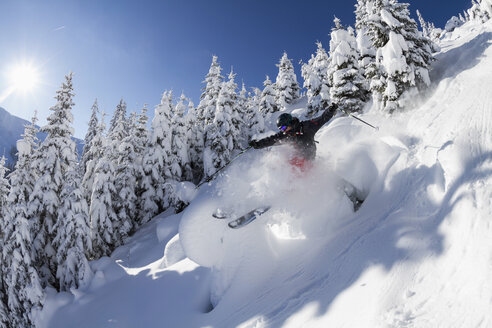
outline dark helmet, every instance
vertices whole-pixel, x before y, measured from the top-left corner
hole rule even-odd
[[[282,113],[277,119],[277,127],[281,130],[283,131],[288,127],[294,124],[294,119],[292,115],[288,113]]]

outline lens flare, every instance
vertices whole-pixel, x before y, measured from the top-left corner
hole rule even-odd
[[[24,93],[33,91],[38,85],[40,81],[39,77],[39,73],[36,67],[29,63],[20,63],[11,67],[8,73],[8,78],[10,87],[15,91],[25,92]]]

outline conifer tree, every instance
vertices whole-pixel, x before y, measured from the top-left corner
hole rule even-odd
[[[173,127],[172,144],[171,148],[172,150],[172,155],[170,168],[171,172],[171,179],[178,182],[185,181],[190,181],[192,178],[192,174],[189,157],[188,146],[188,132],[185,119],[186,102],[186,98],[183,93],[175,107],[174,114],[171,121]]]
[[[492,0],[479,0],[480,7],[484,14],[483,18],[484,17],[488,17],[489,20],[492,16]]]
[[[259,110],[262,92],[260,89],[256,88],[254,90],[254,96],[249,98],[251,99],[247,103],[246,121],[247,123],[246,132],[247,130],[246,140],[250,140],[253,136],[259,133],[263,133],[265,130],[265,124],[264,119]]]
[[[61,195],[62,205],[55,228],[57,234],[54,240],[55,248],[57,251],[57,267],[56,278],[59,280],[60,291],[68,291],[72,288],[78,288],[87,284],[92,276],[92,272],[88,262],[87,256],[92,253],[92,246],[88,207],[81,188],[80,172],[72,170],[66,174],[66,182]]]
[[[0,163],[0,249],[4,249],[4,244],[5,232],[7,225],[7,220],[6,216],[8,203],[7,203],[10,186],[9,182],[5,176],[7,169],[5,166],[6,157],[2,156]],[[5,294],[5,286],[3,278],[9,268],[5,267],[3,261],[0,261],[0,327],[7,327],[9,320],[7,316],[6,305],[3,301],[6,299]]]
[[[7,308],[7,304],[4,303],[4,299],[6,298],[3,288],[4,285],[2,276],[0,276],[0,328],[8,328],[9,326],[8,327],[10,320],[8,314]]]
[[[53,247],[53,240],[55,235],[54,226],[59,215],[58,211],[61,206],[61,196],[67,172],[75,169],[77,157],[71,124],[73,120],[71,110],[74,105],[72,101],[73,94],[72,73],[65,77],[65,81],[57,92],[57,103],[49,109],[53,112],[47,119],[48,123],[40,130],[48,135],[38,148],[34,165],[36,170],[41,174],[35,185],[29,201],[29,215],[37,222],[33,225],[40,229],[33,233],[36,237],[33,251],[34,257],[33,259],[37,267],[41,277],[43,285],[51,284],[56,287],[56,252]]]
[[[441,33],[442,32],[435,28],[434,23],[426,22],[424,19],[422,15],[419,10],[416,11],[422,31],[423,36],[431,40],[431,47],[433,52],[436,52],[440,50],[439,46],[435,43],[439,38]]]
[[[238,102],[238,96],[236,92],[237,88],[237,84],[235,82],[235,78],[236,74],[231,71],[228,77],[228,81],[224,82],[222,88],[223,89],[222,96],[223,105],[227,104],[228,108],[229,106],[231,124],[231,130],[233,141],[233,149],[239,150],[243,149],[244,140],[242,136],[242,131],[244,123],[243,120],[243,116],[244,114],[240,108]]]
[[[275,89],[268,75],[267,75],[265,80],[263,84],[264,88],[262,92],[260,101],[259,108],[260,113],[264,116],[266,122],[268,121],[273,113],[277,112],[279,109],[275,101]]]
[[[144,106],[139,114],[137,114],[136,123],[131,132],[134,136],[135,144],[135,152],[137,156],[137,162],[141,165],[141,158],[146,149],[149,137],[149,131],[147,127],[148,121],[147,109],[147,105]]]
[[[249,125],[247,121],[248,117],[248,113],[249,107],[250,97],[248,97],[248,92],[243,81],[241,89],[237,97],[236,105],[238,118],[236,118],[232,121],[236,120],[238,125],[239,135],[238,141],[239,145],[238,149],[242,149],[246,148],[248,143],[249,137]]]
[[[207,74],[204,82],[206,85],[201,96],[201,100],[198,106],[199,118],[201,120],[203,120],[205,126],[211,123],[214,119],[216,107],[217,100],[224,78],[221,74],[222,69],[219,64],[217,56],[213,56],[211,65],[208,74]]]
[[[127,106],[123,99],[122,98],[116,108],[110,123],[108,135],[112,133],[115,128],[116,128],[117,124],[121,124],[125,125],[126,123],[126,118]]]
[[[330,87],[330,83],[328,73],[328,69],[330,62],[328,55],[320,42],[318,42],[317,47],[316,56],[312,55],[311,59],[307,63],[302,66],[302,74],[304,81],[304,86],[307,90],[308,106],[308,115],[314,116],[322,110],[327,107],[330,101],[330,95],[329,91]]]
[[[287,53],[284,53],[278,65],[279,71],[275,84],[276,96],[275,100],[277,105],[281,111],[285,110],[287,105],[292,103],[299,98],[299,92],[300,88],[297,79],[291,60],[287,57]]]
[[[139,218],[140,224],[144,224],[160,212],[168,208],[170,204],[166,198],[165,189],[166,180],[172,176],[168,165],[171,154],[171,144],[172,136],[171,123],[172,103],[172,92],[164,92],[160,103],[155,109],[154,117],[152,121],[149,141],[144,154],[142,167],[144,174],[142,181],[142,188],[144,191],[141,198],[139,207],[140,211]]]
[[[0,159],[0,219],[4,217],[4,215],[6,208],[7,204],[7,200],[10,188],[10,184],[7,178],[6,179],[6,174],[8,170],[6,166],[5,167],[6,159],[3,155]],[[2,227],[0,224],[0,228]],[[0,234],[1,236],[1,232],[0,230]]]
[[[205,177],[209,177],[215,173],[217,169],[223,166],[230,160],[231,154],[234,148],[232,120],[231,116],[232,112],[232,104],[230,96],[228,93],[228,88],[222,88],[217,101],[217,107],[215,117],[213,123],[209,125],[207,132],[204,154],[204,161]]]
[[[201,126],[200,122],[198,122],[197,110],[194,106],[194,104],[190,101],[188,105],[188,112],[186,117],[187,125],[187,129],[189,132],[189,152],[190,164],[193,175],[193,182],[198,183],[202,179],[203,175],[203,155],[204,141],[203,130]]]
[[[117,239],[113,228],[113,224],[117,219],[114,209],[113,199],[115,198],[116,189],[115,186],[115,169],[110,158],[111,147],[108,143],[107,139],[101,136],[98,142],[101,142],[102,157],[98,160],[94,170],[94,178],[92,188],[91,199],[89,211],[92,242],[92,258],[98,259],[103,256],[108,256],[117,245]],[[104,131],[104,116],[102,117],[98,131]]]
[[[99,110],[98,108],[97,99],[96,99],[92,107],[92,112],[87,132],[84,141],[84,146],[81,158],[80,164],[80,170],[83,177],[85,173],[86,167],[88,162],[93,159],[93,154],[90,150],[91,143],[93,139],[97,132],[98,122],[98,118],[97,118]]]
[[[369,12],[371,7],[368,5],[368,0],[358,0],[356,6],[356,21],[355,25],[356,29],[356,38],[359,55],[359,67],[365,80],[364,90],[370,90],[370,84],[372,80],[377,81],[381,76],[379,69],[376,63],[376,49],[374,46],[368,33],[369,25]],[[371,6],[373,2],[369,2]],[[368,93],[368,99],[370,96]]]
[[[84,195],[86,201],[89,208],[91,204],[91,199],[93,188],[93,181],[95,177],[95,171],[98,161],[105,155],[103,146],[106,142],[104,137],[104,133],[105,125],[100,123],[104,120],[105,113],[101,113],[101,122],[98,122],[96,127],[94,136],[91,139],[86,155],[85,155],[87,159],[85,172],[82,181],[82,188]]]
[[[146,152],[148,146],[149,138],[149,131],[147,127],[148,121],[147,110],[147,105],[144,105],[141,111],[137,116],[136,124],[131,133],[134,137],[135,164],[136,184],[136,195],[137,199],[136,204],[136,213],[132,220],[134,228],[138,227],[139,220],[138,215],[140,212],[140,206],[142,198],[143,193],[145,192],[145,188],[143,186],[143,182],[145,174],[143,168],[143,158]]]
[[[350,26],[348,30],[342,27],[339,19],[335,18],[335,26],[332,31],[330,45],[330,58],[331,56],[330,70],[333,74],[331,79],[333,84],[330,92],[331,100],[343,111],[349,112],[360,111],[364,103],[367,99],[367,90],[364,89],[365,85],[358,64],[358,54],[356,41],[353,30]]]
[[[402,95],[413,88],[422,89],[430,84],[428,70],[430,63],[433,59],[431,41],[418,31],[416,22],[409,15],[408,4],[401,4],[396,0],[374,0],[374,2],[367,2],[369,12],[368,33],[374,45],[378,50],[377,55],[377,64],[382,78],[371,81],[371,90],[377,94],[376,100],[381,101],[381,106],[390,112],[402,106],[401,99]]]
[[[28,217],[27,203],[22,192],[13,192],[9,198],[12,204],[9,211],[8,220],[12,220],[13,225],[13,230],[6,236],[2,251],[2,265],[9,270],[4,270],[4,280],[9,316],[9,323],[11,327],[34,327],[33,314],[34,311],[40,311],[43,305],[45,296],[41,285],[41,281],[32,258],[33,250],[33,233]]]
[[[472,0],[472,7],[467,11],[470,18],[470,19],[479,21],[483,23],[484,23],[490,19],[492,12],[490,11],[492,8],[491,4],[487,3],[486,1],[480,0]]]
[[[130,131],[123,139],[117,147],[111,146],[116,153],[113,162],[115,173],[115,181],[114,179],[115,193],[112,195],[113,199],[113,206],[116,217],[113,223],[113,230],[115,246],[121,245],[131,232],[134,227],[133,223],[137,212],[136,201],[137,203],[137,177],[139,170],[137,161],[135,133],[137,122],[137,117],[135,112],[130,114],[128,127]],[[114,131],[119,131],[116,126]]]
[[[12,187],[9,191],[7,202],[7,206],[4,206],[3,211],[3,217],[2,224],[0,226],[0,236],[6,236],[10,234],[13,229],[13,223],[12,221],[13,215],[9,210],[16,204],[16,200],[19,198],[18,194],[22,194],[25,201],[25,203],[20,206],[29,207],[27,202],[34,189],[34,184],[38,178],[38,176],[33,168],[33,154],[38,146],[38,140],[36,136],[39,130],[36,126],[37,118],[37,113],[35,113],[30,124],[24,127],[24,133],[21,139],[17,141],[17,155],[18,159],[15,166],[15,170],[8,176]]]
[[[7,303],[9,307],[8,311],[9,315],[7,327],[14,327],[16,322],[20,326],[29,326],[31,309],[38,308],[42,305],[42,292],[36,270],[32,262],[31,254],[34,234],[34,225],[29,224],[28,207],[28,199],[34,188],[34,184],[38,177],[32,167],[33,153],[39,144],[36,135],[39,129],[35,126],[37,120],[36,112],[30,125],[26,125],[22,139],[17,142],[18,158],[13,172],[8,176],[12,184],[8,197],[8,205],[5,209],[3,224],[1,228],[2,249],[0,265],[1,281],[4,294],[1,302],[8,299]],[[13,261],[12,255],[27,255],[24,265],[19,266],[19,261]],[[12,271],[14,264],[15,269],[19,269],[19,275],[14,275]],[[0,314],[0,322],[3,321],[1,312]],[[20,246],[25,246],[26,248],[16,249]]]

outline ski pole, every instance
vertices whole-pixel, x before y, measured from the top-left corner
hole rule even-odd
[[[377,131],[379,131],[379,127],[372,125],[369,123],[350,113],[349,113],[342,109],[342,113],[343,112],[349,116],[350,116],[369,126],[376,130]]]
[[[210,182],[220,171],[221,171],[229,165],[236,159],[247,151],[253,147],[251,146],[248,147],[240,152],[230,160],[224,165],[218,169],[217,170],[216,172],[203,181],[199,183],[196,187],[197,190],[202,184]]]

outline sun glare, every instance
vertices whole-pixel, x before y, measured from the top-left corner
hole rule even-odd
[[[17,64],[10,69],[8,75],[10,87],[16,91],[25,92],[29,92],[34,90],[39,83],[39,74],[37,69],[33,65],[26,63]]]

